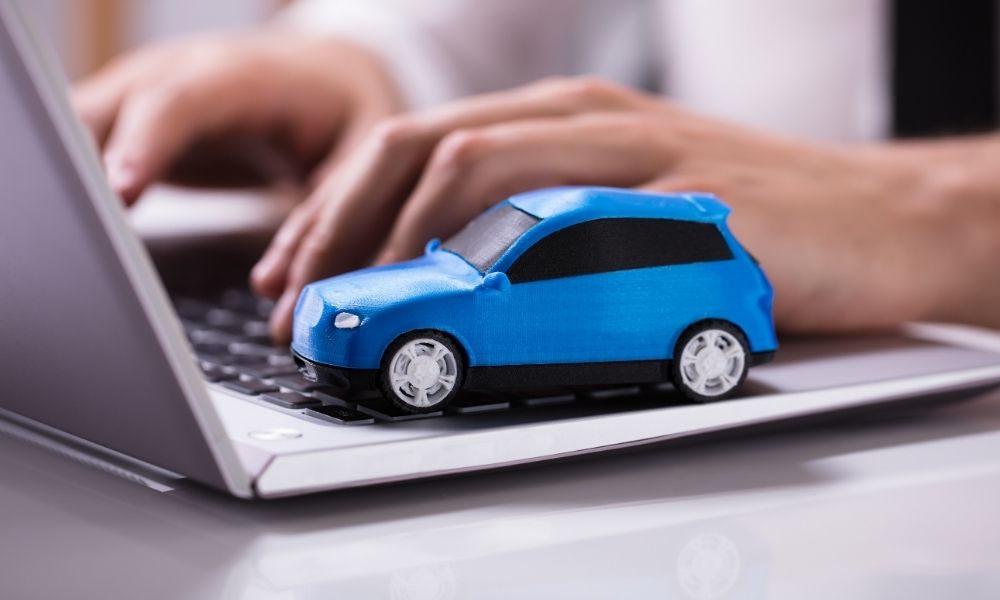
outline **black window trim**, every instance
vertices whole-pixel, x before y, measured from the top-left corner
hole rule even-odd
[[[576,222],[554,231],[537,240],[519,254],[505,270],[512,284],[524,283],[587,275],[730,260],[735,259],[735,254],[718,224],[711,222],[655,217],[602,217],[597,219]],[[522,261],[529,260],[546,244],[557,238],[565,242],[573,233],[609,223],[634,225],[638,223],[654,226],[635,236],[638,240],[631,246],[619,246],[623,249],[632,248],[605,262],[622,261],[636,266],[617,267],[597,266],[581,270],[568,266],[568,261],[561,264],[541,263],[526,272]],[[680,238],[671,239],[671,248],[664,249],[659,243],[653,230],[665,222],[679,226],[675,234],[681,234]],[[585,233],[593,236],[594,245],[611,243],[610,253],[616,256],[617,244],[623,239],[629,239],[620,232],[616,232],[602,240],[599,232],[590,231]],[[681,258],[667,261],[652,258],[654,254],[675,251],[682,253]],[[557,260],[569,261],[576,257],[556,255]],[[577,242],[588,241],[585,235],[582,240],[569,239],[567,245]],[[703,237],[710,227],[709,237]],[[644,255],[642,249],[649,250]]]

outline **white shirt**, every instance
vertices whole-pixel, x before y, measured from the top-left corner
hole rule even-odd
[[[286,16],[300,26],[354,40],[380,55],[393,74],[411,108],[420,108],[458,97],[521,85],[545,76],[593,74],[626,84],[660,90],[666,97],[704,113],[779,132],[817,139],[855,141],[883,138],[889,128],[884,0],[297,0]]]

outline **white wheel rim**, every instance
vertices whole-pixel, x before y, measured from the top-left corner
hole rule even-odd
[[[419,338],[407,342],[396,352],[391,361],[389,371],[390,384],[398,399],[403,402],[416,408],[425,408],[435,405],[447,397],[455,387],[458,375],[458,367],[455,355],[446,345],[436,340],[427,338]]]
[[[708,329],[694,336],[683,348],[680,358],[680,373],[684,384],[699,395],[710,397],[722,395],[732,390],[739,384],[746,362],[746,354],[743,347],[732,333],[719,329]]]

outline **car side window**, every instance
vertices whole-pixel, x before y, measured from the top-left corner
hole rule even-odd
[[[667,219],[645,218],[611,218],[583,222],[552,233],[526,250],[506,272],[512,284],[604,272],[730,259],[734,256],[717,226],[713,224]]]

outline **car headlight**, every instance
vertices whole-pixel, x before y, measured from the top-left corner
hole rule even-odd
[[[339,329],[352,329],[358,327],[361,322],[361,318],[355,314],[347,312],[340,312],[336,314],[334,321],[334,326]]]

